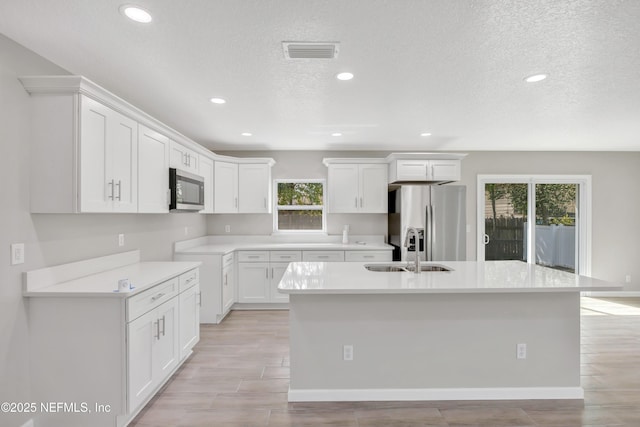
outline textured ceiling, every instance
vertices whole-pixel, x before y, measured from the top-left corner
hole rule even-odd
[[[449,150],[640,150],[640,1],[594,0],[487,1],[475,0],[134,0],[153,14],[152,24],[136,24],[123,17],[118,10],[123,0],[0,0],[0,32],[75,74],[84,75],[200,143],[214,150],[273,149]],[[285,60],[282,41],[340,41],[340,56],[333,60]],[[523,77],[543,71],[550,78],[537,84],[523,83]],[[339,71],[352,71],[356,78],[346,83],[334,78]],[[207,100],[215,95],[228,99],[226,105],[214,105]],[[419,137],[420,132],[431,132],[431,137]],[[242,137],[240,132],[252,132],[252,137]],[[332,132],[342,132],[342,137],[331,137]]]

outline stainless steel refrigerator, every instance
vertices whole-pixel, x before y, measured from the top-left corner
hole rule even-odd
[[[416,247],[418,247],[421,259],[428,261],[443,261],[466,260],[466,187],[455,185],[404,185],[397,188],[389,190],[388,219],[388,243],[394,247],[393,254],[393,261],[410,261],[415,259]],[[412,236],[407,247],[404,246],[408,227],[413,227],[417,229],[420,237],[417,242]]]

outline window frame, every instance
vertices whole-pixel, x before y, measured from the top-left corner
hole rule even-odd
[[[477,242],[476,259],[483,262],[485,258],[485,246],[484,242],[485,226],[485,185],[495,183],[522,183],[528,185],[528,218],[535,218],[535,184],[578,184],[578,202],[576,207],[579,212],[580,218],[577,228],[578,234],[577,254],[578,268],[575,274],[591,276],[592,208],[592,175],[477,175],[477,212],[476,216],[477,224]],[[527,264],[536,264],[535,253],[535,221],[529,220],[527,224]]]
[[[327,220],[326,216],[327,212],[327,190],[326,179],[318,179],[314,178],[306,179],[290,179],[281,178],[273,180],[272,202],[273,212],[273,234],[304,235],[309,235],[313,234],[318,235],[327,235]],[[322,198],[322,205],[300,205],[292,206],[288,209],[281,209],[277,202],[278,202],[278,183],[318,183],[322,184],[323,191]],[[320,210],[322,215],[322,230],[278,230],[278,214],[279,210]]]

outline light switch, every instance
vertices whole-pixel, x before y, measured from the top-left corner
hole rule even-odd
[[[14,243],[16,244],[11,244],[11,265],[15,265],[24,263],[25,261],[25,254],[24,243]]]

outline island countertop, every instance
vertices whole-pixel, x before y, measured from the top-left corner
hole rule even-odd
[[[456,261],[425,263],[449,267],[451,271],[434,271],[417,274],[410,272],[378,272],[366,270],[365,265],[376,263],[352,262],[348,263],[330,262],[296,262],[290,263],[278,287],[279,292],[290,294],[398,294],[421,293],[507,293],[554,292],[615,291],[624,288],[621,284],[606,281],[518,261]],[[406,266],[403,262],[378,264]]]

